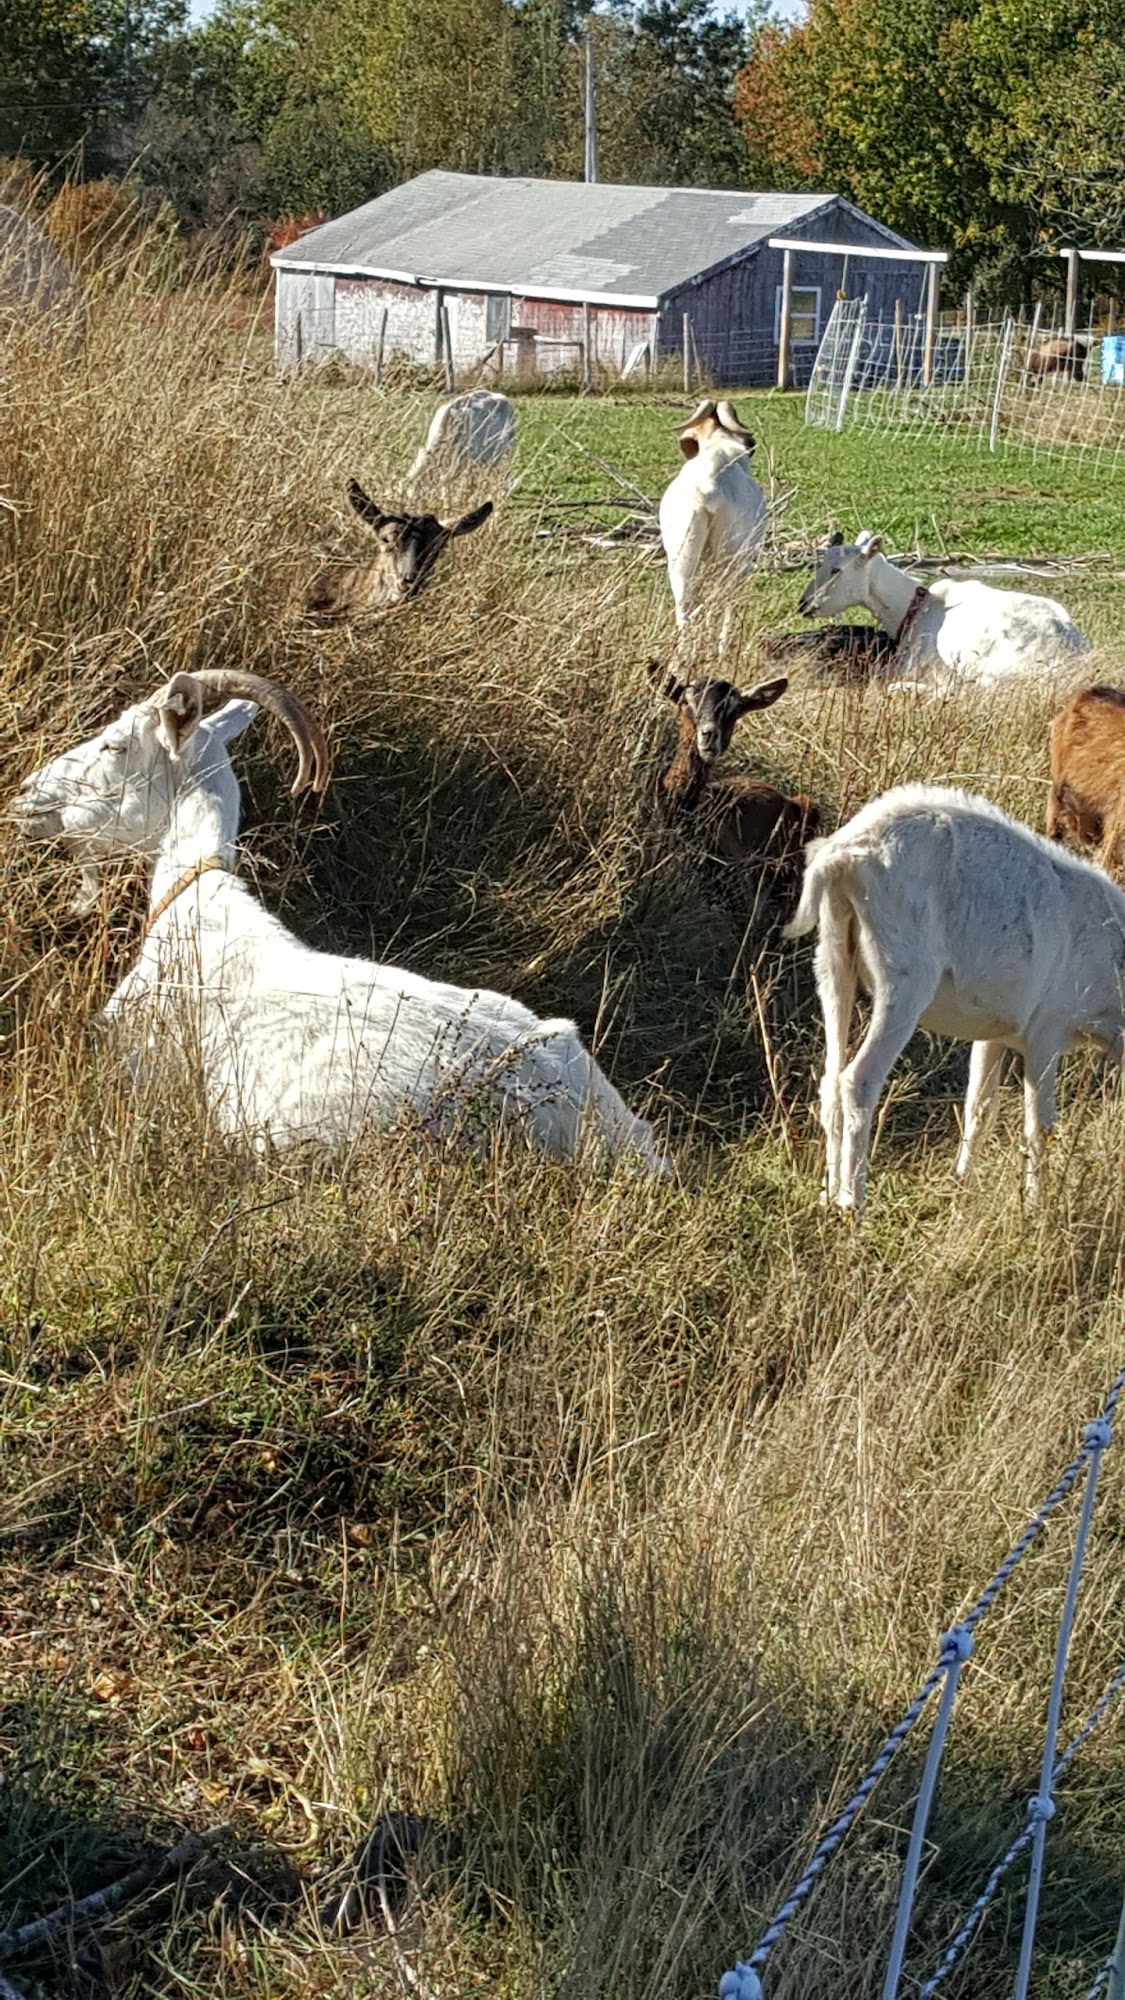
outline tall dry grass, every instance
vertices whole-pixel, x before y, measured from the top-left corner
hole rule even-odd
[[[174,668],[225,662],[277,675],[319,708],[337,750],[336,781],[318,818],[293,810],[277,743],[243,743],[250,869],[264,899],[306,935],[573,1010],[627,1094],[664,1122],[681,1169],[674,1185],[545,1166],[515,1152],[458,1162],[398,1132],[336,1162],[297,1154],[257,1164],[212,1137],[203,1106],[129,1088],[91,1019],[136,942],[140,895],[122,868],[93,920],[67,917],[67,863],[2,842],[4,1029],[0,1557],[4,1603],[0,1866],[7,1922],[115,1873],[112,1843],[229,1819],[232,1857],[181,1900],[111,1926],[96,1963],[69,1946],[25,1968],[47,1991],[256,1995],[401,1991],[403,1955],[427,1991],[634,2000],[701,1995],[752,1937],[933,1657],[937,1638],[1008,1548],[1125,1354],[1125,1155],[1119,1110],[1087,1064],[1070,1067],[1050,1199],[1035,1217],[1021,1211],[1015,1105],[1007,1104],[974,1202],[955,1212],[949,1187],[964,1053],[917,1040],[888,1093],[865,1228],[850,1233],[818,1216],[811,1085],[819,1050],[807,955],[737,934],[684,855],[654,830],[644,791],[664,729],[641,668],[670,636],[663,582],[653,566],[537,538],[527,500],[446,560],[431,592],[404,615],[346,633],[311,634],[295,608],[327,541],[363,548],[341,500],[346,473],[393,499],[425,419],[421,404],[349,384],[275,381],[262,338],[236,329],[222,292],[201,288],[157,302],[122,291],[96,300],[82,351],[45,349],[30,332],[2,355],[2,788]],[[1074,1524],[1061,1517],[985,1626],[946,1759],[910,1964],[923,1973],[1034,1789],[1051,1645]],[[1008,704],[898,700],[805,684],[744,734],[746,759],[844,814],[886,784],[912,776],[966,780],[1038,820],[1047,690]],[[771,1995],[876,1993],[920,1748],[911,1746],[778,1957]],[[1106,1948],[1120,1892],[1121,1725],[1091,1743],[1051,1830],[1042,1991],[1070,1991]],[[319,1935],[312,1883],[389,1807],[423,1811],[458,1835],[456,1856],[390,1942],[377,1925],[344,1942]],[[1066,1712],[1080,1715],[1121,1655],[1123,1484],[1111,1454],[1087,1574]],[[1014,1919],[1006,1905],[951,1993],[988,1997],[1010,1984]],[[779,602],[767,584],[748,600],[742,672]]]

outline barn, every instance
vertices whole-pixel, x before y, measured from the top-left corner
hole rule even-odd
[[[791,253],[792,378],[804,382],[834,297],[867,295],[875,313],[891,318],[898,300],[905,318],[922,309],[926,267],[859,255],[859,251],[915,247],[839,195],[718,191],[480,176],[432,170],[309,232],[271,257],[276,276],[276,354],[282,369],[337,352],[361,364],[399,357],[430,367],[443,361],[445,327],[457,380],[582,371],[587,344],[593,367],[614,374],[682,352],[685,330],[708,374],[729,386],[769,383],[776,373],[781,311],[782,252],[768,242],[775,235],[851,245],[850,257]]]

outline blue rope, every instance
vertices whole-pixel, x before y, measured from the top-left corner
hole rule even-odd
[[[1029,1801],[1027,1824],[998,1861],[947,1949],[936,1971],[919,1989],[917,2000],[928,2000],[955,1965],[971,1941],[1000,1882],[1014,1862],[1032,1843],[1041,1800],[1038,1794]],[[1101,1719],[1106,1710],[1125,1686],[1125,1662],[1119,1668],[1087,1717],[1061,1754],[1051,1774],[1051,1790],[1055,1788],[1067,1767]]]
[[[719,1987],[720,2000],[760,2000],[761,1986],[757,1977],[792,1918],[800,1908],[878,1782],[921,1715],[931,1695],[942,1682],[953,1659],[953,1632],[945,1636],[938,1662],[925,1679],[896,1727],[890,1732],[859,1785],[815,1849],[807,1867],[746,1961],[737,1961],[733,1970],[723,1975]],[[1056,1508],[1069,1493],[1089,1460],[1104,1447],[1104,1438],[1097,1422],[1086,1427],[1083,1445],[1032,1518],[1014,1546],[954,1631],[971,1636]],[[1123,1366],[1107,1392],[1100,1415],[1100,1424],[1108,1423],[1125,1388],[1125,1370]]]

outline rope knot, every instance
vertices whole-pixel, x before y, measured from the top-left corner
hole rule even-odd
[[[745,1963],[737,1961],[735,1969],[725,1973],[719,1981],[719,2000],[761,2000],[761,1986],[756,1973]]]
[[[972,1631],[967,1625],[962,1624],[952,1627],[942,1637],[940,1645],[941,1660],[947,1664],[955,1661],[962,1663],[971,1657],[974,1647],[974,1639]]]
[[[1113,1438],[1113,1432],[1109,1420],[1102,1416],[1093,1420],[1085,1426],[1083,1436],[1085,1445],[1093,1450],[1099,1450],[1109,1445]]]
[[[1037,1824],[1049,1821],[1055,1814],[1056,1809],[1054,1801],[1049,1795],[1043,1794],[1032,1795],[1028,1802],[1027,1811],[1028,1820],[1033,1824]]]

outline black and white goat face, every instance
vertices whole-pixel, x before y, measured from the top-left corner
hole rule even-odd
[[[821,553],[813,579],[801,592],[798,609],[806,617],[842,615],[849,608],[867,603],[865,572],[872,559],[883,552],[883,540],[865,531],[853,545],[844,544],[842,534],[835,533]]]
[[[205,774],[218,790],[237,799],[238,785],[225,745],[244,730],[259,712],[256,702],[236,699],[204,719],[200,713],[201,696],[172,682],[157,695],[127,709],[97,735],[48,762],[24,781],[14,803],[16,823],[27,837],[36,840],[62,839],[80,861],[90,862],[126,854],[155,855],[167,834],[175,799],[186,783]]]

